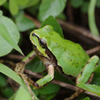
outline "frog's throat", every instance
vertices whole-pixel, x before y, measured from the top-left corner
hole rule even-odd
[[[37,55],[41,59],[45,66],[48,66],[51,64],[55,67],[57,66],[57,61],[53,54],[51,52],[47,47],[45,48],[45,52],[47,54],[48,57],[43,56],[43,54],[37,48],[35,45],[33,45],[35,51]],[[50,57],[48,58],[48,57]]]

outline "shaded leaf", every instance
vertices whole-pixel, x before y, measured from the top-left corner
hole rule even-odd
[[[91,98],[87,97],[82,100],[91,100],[89,99]]]
[[[51,16],[50,16],[42,23],[41,28],[46,25],[51,25],[56,32],[60,34],[60,36],[64,38],[62,30],[59,24],[55,18]]]
[[[57,93],[59,90],[60,88],[61,87],[55,84],[50,83],[48,84],[43,87],[39,89],[39,92],[42,94],[46,94],[44,95],[48,94]]]
[[[30,70],[34,72],[39,72],[37,73],[42,72],[45,70],[45,67],[42,61],[37,57],[32,61],[32,62],[26,65],[26,67],[29,71]]]
[[[100,7],[100,0],[97,0],[96,5],[98,7]]]
[[[66,3],[67,0],[42,0],[42,2],[39,9],[39,18],[42,22],[43,21],[48,17],[51,16],[56,17],[57,16],[64,10]]]
[[[84,2],[81,8],[81,10],[83,13],[87,13],[88,12],[88,8],[89,2],[87,1],[88,2]]]
[[[7,82],[4,76],[2,75],[0,75],[0,87],[5,87],[7,84]]]
[[[31,20],[26,17],[25,17],[23,12],[20,12],[16,17],[16,24],[20,32],[21,30],[22,32],[27,30],[32,29],[36,26],[35,25],[32,20]]]
[[[1,90],[1,91],[4,96],[8,98],[12,96],[14,93],[13,89],[9,87],[7,87]]]
[[[81,7],[84,2],[84,0],[76,0],[78,1],[74,0],[71,0],[71,5],[76,8],[80,7],[80,5]]]

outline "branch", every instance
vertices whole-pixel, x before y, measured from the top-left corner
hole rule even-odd
[[[87,40],[91,40],[96,42],[99,43],[100,43],[100,38],[98,37],[93,36],[90,31],[89,31],[86,29],[79,26],[68,23],[62,20],[58,20],[59,24],[63,27],[61,28],[64,29],[64,30],[73,34],[77,36],[79,36],[87,38]],[[26,17],[30,19],[34,22],[36,27],[39,28],[41,24],[38,20],[34,18],[27,14],[25,14]]]
[[[25,57],[24,56],[16,54],[10,54],[6,56],[7,58],[15,60],[21,60]]]
[[[60,81],[54,80],[50,83],[53,83],[65,88],[70,89],[75,91],[79,89],[79,88],[73,85],[62,82]],[[38,78],[42,78],[43,76],[34,72],[30,71],[25,69],[25,73],[26,73],[32,76],[33,77]],[[83,92],[85,93],[92,96],[99,97],[100,97],[100,96],[97,95],[87,91]]]
[[[90,32],[91,31],[89,31],[86,29],[76,25],[71,24],[61,20],[58,20],[58,21],[62,27],[62,28],[68,32],[70,32],[76,35],[76,36],[81,35],[79,36],[83,36],[89,39],[90,40],[94,40],[96,42],[100,43],[100,38],[98,37],[93,36]]]
[[[96,46],[98,47],[95,47],[91,49],[86,51],[88,55],[95,54],[95,53],[100,52],[100,46]]]

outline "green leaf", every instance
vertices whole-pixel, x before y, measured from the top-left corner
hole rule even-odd
[[[84,0],[71,0],[71,5],[76,8],[80,7],[80,5],[81,7],[84,2]]]
[[[0,74],[0,87],[5,87],[7,84],[7,82],[4,76]]]
[[[28,0],[27,4],[25,5],[19,5],[20,8],[23,9],[30,7],[32,7],[36,5],[41,1],[39,0],[33,0],[35,1],[31,0]],[[19,0],[20,1],[21,3],[21,0]],[[23,2],[24,1],[22,1],[22,2]]]
[[[9,8],[12,15],[16,15],[18,12],[19,11],[17,1],[15,0],[10,0],[9,3]]]
[[[4,96],[8,98],[12,96],[14,93],[13,89],[9,87],[5,87],[7,88],[3,88],[1,91]]]
[[[50,16],[42,23],[41,28],[46,25],[51,25],[56,32],[60,34],[60,36],[64,38],[62,30],[59,24],[55,18],[51,16]]]
[[[27,3],[26,7],[29,7],[37,5],[39,2],[39,0],[34,0],[34,3],[33,0],[29,0],[28,5]]]
[[[98,7],[100,7],[100,0],[97,0],[96,5]]]
[[[17,91],[9,100],[32,100],[32,98],[29,93],[25,90],[26,89],[21,86]],[[36,98],[35,100],[37,100]]]
[[[37,73],[42,72],[45,70],[45,67],[42,61],[37,57],[32,61],[30,62],[32,63],[27,64],[26,67],[29,71],[30,70],[34,72],[39,72]]]
[[[59,91],[60,88],[61,87],[55,84],[49,83],[49,84],[39,89],[39,91],[41,94],[45,94],[45,95],[49,94],[56,93]]]
[[[66,1],[68,0],[42,0],[42,2],[39,9],[39,18],[42,22],[43,21],[48,17],[51,16],[55,17],[59,15],[64,9],[66,5]]]
[[[7,76],[11,78],[18,83],[24,87],[26,87],[26,86],[23,80],[12,70],[6,66],[0,63],[0,72]]]
[[[94,84],[99,85],[100,87],[100,72],[99,74],[95,73],[94,72],[94,76],[91,83]]]
[[[91,98],[87,97],[82,100],[91,100],[89,99]]]
[[[11,78],[18,83],[24,88],[24,92],[25,92],[27,93],[23,96],[25,97],[25,95],[30,95],[30,98],[31,98],[31,94],[30,94],[26,85],[22,79],[12,70],[6,66],[0,63],[0,72],[7,76]],[[39,100],[38,99],[33,92],[35,99],[35,100]],[[31,100],[31,99],[27,99],[27,100]],[[19,100],[18,98],[17,100]],[[13,99],[12,98],[12,100],[13,100]],[[15,99],[14,98],[14,100],[15,100]]]
[[[13,48],[15,49],[22,54],[23,54],[18,45],[17,44],[19,40],[20,36],[20,35],[14,23],[9,19],[8,18],[1,15],[0,16],[0,57],[5,55],[9,53],[9,51],[10,53]]]
[[[91,92],[99,96],[100,96],[100,86],[89,84],[79,83],[81,84],[76,85],[79,87],[86,90],[87,91]]]
[[[23,6],[27,4],[30,0],[24,0],[24,3],[23,0],[16,0],[18,4],[18,5]]]
[[[20,12],[16,17],[16,24],[20,32],[21,31],[22,32],[27,30],[32,29],[36,26],[35,25],[32,20],[28,19],[30,18],[25,17],[23,12]]]
[[[4,4],[7,0],[0,0],[0,6]]]
[[[81,10],[83,13],[87,13],[88,12],[88,8],[89,2],[87,1],[85,2],[84,2],[81,8]]]
[[[91,83],[94,84],[95,84],[99,86],[100,86],[100,64],[98,64],[98,65],[94,72],[94,76]],[[100,61],[99,60],[99,62],[100,62]]]

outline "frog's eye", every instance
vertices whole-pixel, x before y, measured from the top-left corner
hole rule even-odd
[[[40,45],[44,48],[46,48],[46,43],[43,39],[39,39]]]
[[[32,33],[32,36],[36,36],[36,34],[34,33]]]

